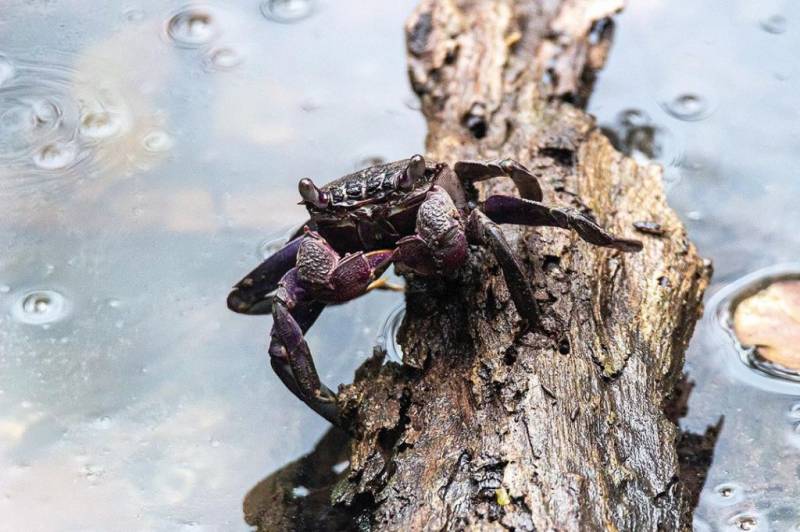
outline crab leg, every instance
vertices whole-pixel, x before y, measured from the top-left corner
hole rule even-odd
[[[463,183],[473,183],[495,177],[508,176],[513,180],[523,198],[535,201],[540,201],[544,198],[537,178],[529,170],[519,163],[511,159],[505,159],[500,161],[460,161],[454,164],[454,170]]]
[[[394,254],[394,250],[383,250],[366,253],[356,253],[341,259],[318,234],[312,233],[304,243],[306,255],[298,259],[298,266],[290,270],[281,280],[272,304],[272,311],[274,322],[269,350],[272,368],[289,390],[325,419],[335,425],[339,425],[339,415],[335,402],[337,395],[320,381],[309,346],[304,338],[304,334],[316,320],[327,302],[333,304],[348,301],[366,293],[370,285],[391,263]],[[329,265],[333,265],[330,270],[322,271]]]
[[[308,295],[299,282],[297,268],[292,268],[281,280],[272,303],[273,326],[269,348],[270,361],[272,368],[287,388],[295,395],[328,421],[335,423],[338,417],[334,403],[335,395],[320,382],[309,348],[304,339],[304,334],[314,323],[324,308],[324,303],[307,300]]]
[[[395,262],[402,269],[409,270],[424,276],[439,274],[449,275],[454,273],[465,263],[468,247],[461,216],[450,195],[442,188],[435,186],[428,194],[426,199],[421,205],[417,213],[416,234],[405,237],[398,241]]]
[[[272,332],[273,336],[269,350],[271,365],[276,373],[289,390],[325,419],[334,424],[338,424],[338,411],[335,403],[336,395],[320,381],[309,347],[303,336],[303,330],[285,304],[276,298],[273,308],[275,323]]]
[[[279,250],[269,257],[240,281],[229,294],[227,300],[228,307],[235,312],[254,315],[259,314],[269,314],[271,310],[271,298],[269,294],[277,288],[279,280],[295,265],[297,252],[304,237],[300,236],[290,241]]]
[[[485,245],[491,250],[500,266],[510,295],[520,316],[531,325],[538,321],[539,311],[531,285],[528,278],[501,230],[499,226],[478,210],[472,210],[467,223],[467,237],[471,243]]]
[[[538,202],[510,196],[500,195],[493,195],[486,199],[482,209],[490,219],[498,223],[504,223],[534,226],[548,226],[574,230],[584,240],[597,246],[610,247],[624,251],[633,252],[642,250],[642,242],[635,240],[619,238],[607,232],[591,219],[578,211],[564,208],[551,208]]]

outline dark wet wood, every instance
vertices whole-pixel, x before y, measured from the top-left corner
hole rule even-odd
[[[543,318],[531,331],[524,330],[492,255],[475,248],[461,278],[447,283],[409,280],[407,317],[400,334],[408,366],[370,362],[361,369],[354,384],[341,389],[340,402],[358,437],[350,446],[350,467],[330,490],[336,508],[351,515],[348,526],[392,530],[553,530],[675,530],[688,528],[696,483],[682,483],[676,446],[680,431],[664,412],[683,368],[685,349],[698,316],[710,272],[665,201],[658,167],[641,166],[617,153],[582,107],[609,49],[612,26],[609,17],[621,7],[618,0],[469,0],[424,0],[407,24],[410,75],[429,125],[428,155],[435,160],[516,158],[541,178],[546,202],[587,210],[617,235],[644,240],[644,252],[632,254],[592,247],[565,230],[508,228],[504,230],[533,279]],[[275,504],[249,521],[266,530],[277,514],[297,516],[297,506]],[[479,194],[514,191],[511,180],[499,179],[480,185]],[[645,220],[664,229],[657,235],[636,231],[636,223]],[[305,525],[315,518],[304,513]]]

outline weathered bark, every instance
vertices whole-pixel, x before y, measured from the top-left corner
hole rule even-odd
[[[359,436],[350,443],[350,467],[331,490],[332,503],[354,523],[390,530],[462,529],[671,530],[689,527],[692,495],[681,483],[676,445],[680,432],[663,410],[681,374],[685,352],[711,271],[688,240],[680,221],[665,203],[658,167],[640,165],[616,152],[582,108],[608,51],[612,26],[608,17],[621,8],[620,0],[424,0],[407,24],[411,80],[429,124],[427,155],[436,160],[515,158],[541,177],[547,202],[588,210],[617,235],[643,238],[645,251],[634,255],[590,246],[569,232],[553,229],[504,228],[534,280],[543,319],[524,331],[495,260],[484,250],[474,249],[462,276],[452,282],[409,280],[406,317],[400,336],[407,365],[368,363],[340,394],[340,402]],[[265,525],[268,515],[303,511],[287,497],[251,515],[250,523]],[[511,181],[498,179],[479,186],[479,193],[514,191]],[[664,231],[635,232],[635,222],[657,222]]]

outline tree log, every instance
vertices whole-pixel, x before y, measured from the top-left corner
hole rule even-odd
[[[458,279],[447,281],[408,279],[406,318],[399,334],[406,364],[382,363],[379,354],[358,371],[354,384],[340,388],[340,404],[356,435],[349,446],[349,468],[337,478],[315,485],[333,504],[322,517],[290,496],[247,497],[248,521],[266,530],[291,522],[316,523],[319,529],[354,527],[394,530],[472,529],[477,530],[678,530],[690,527],[692,494],[681,481],[676,446],[680,431],[665,411],[682,371],[685,350],[702,307],[702,296],[710,277],[710,264],[699,257],[680,222],[664,200],[659,167],[638,164],[617,152],[583,108],[609,49],[613,25],[609,17],[621,8],[621,0],[424,0],[406,24],[410,76],[428,122],[427,156],[435,160],[515,158],[541,179],[546,202],[584,210],[617,235],[643,239],[644,251],[632,255],[588,245],[567,230],[503,228],[530,274],[543,320],[525,329],[495,261],[485,249],[472,248],[468,265]],[[475,194],[515,193],[511,180],[497,179],[478,186]],[[264,482],[292,476],[298,465],[294,463]],[[303,463],[325,469],[316,452]]]

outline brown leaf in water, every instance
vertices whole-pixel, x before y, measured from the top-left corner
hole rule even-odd
[[[740,302],[736,307],[734,314],[734,330],[740,342],[744,345],[756,347],[759,355],[768,361],[788,369],[800,371],[800,280],[787,280],[776,282]]]

